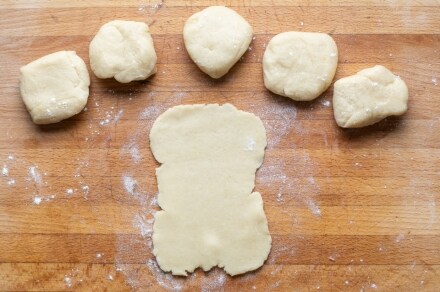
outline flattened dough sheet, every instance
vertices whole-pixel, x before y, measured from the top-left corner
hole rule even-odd
[[[161,269],[176,275],[185,275],[199,267],[206,271],[215,266],[222,267],[229,275],[236,275],[259,268],[267,258],[271,247],[271,239],[260,193],[252,191],[255,185],[255,172],[262,163],[266,144],[266,133],[261,120],[253,114],[241,111],[229,104],[220,105],[211,104],[207,105],[180,105],[169,109],[156,120],[150,132],[150,145],[155,158],[162,164],[156,171],[159,191],[158,202],[162,210],[156,213],[153,229],[153,252]]]

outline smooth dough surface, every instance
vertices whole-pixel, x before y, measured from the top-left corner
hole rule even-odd
[[[156,72],[156,66],[157,58],[152,39],[150,34],[148,25],[142,22],[115,20],[103,25],[91,42],[89,49],[90,62],[92,70],[98,78],[113,78],[122,83],[126,83],[137,80],[145,80]]]
[[[191,58],[201,70],[213,78],[219,78],[226,74],[247,50],[252,40],[253,33],[252,28],[246,20],[236,12],[229,8],[221,6],[212,6],[194,14],[185,22],[183,33],[185,46]]]
[[[334,77],[336,71],[338,59],[338,52],[337,47],[334,41],[329,35],[322,33],[296,32],[284,32],[273,37],[267,45],[263,58],[264,83],[267,89],[277,94],[299,101],[307,101],[315,99],[325,91],[330,85]]]
[[[29,112],[34,123],[39,124],[46,124],[55,123],[68,118],[80,112],[85,106],[87,102],[89,94],[90,78],[84,61],[73,51],[60,51],[42,57],[20,68],[20,90],[22,98],[26,107]]]
[[[229,275],[241,274],[259,268],[267,258],[271,247],[271,239],[260,193],[252,192],[255,184],[255,172],[262,162],[266,145],[266,133],[261,120],[253,114],[241,111],[229,104],[222,105],[210,104],[208,105],[186,105],[176,106],[163,113],[155,122],[150,133],[150,146],[155,157],[162,165],[156,169],[159,190],[158,201],[162,210],[156,213],[153,229],[153,252],[161,269],[176,275],[185,275],[199,267],[206,271],[215,266],[223,267]]]
[[[347,77],[337,80],[334,85],[333,106],[335,119],[338,125],[345,128],[357,128],[367,126],[375,123],[391,115],[402,115],[407,111],[408,93],[408,89],[404,81],[383,66],[378,65],[371,68],[365,69],[352,76]]]

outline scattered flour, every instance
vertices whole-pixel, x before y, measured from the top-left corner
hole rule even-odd
[[[203,277],[201,283],[201,291],[204,292],[217,291],[222,290],[224,286],[227,279],[226,273],[220,269],[216,269],[214,270],[209,272],[209,273],[202,276]]]
[[[155,106],[149,106],[144,109],[139,115],[139,119],[154,119],[158,117],[165,109],[167,107],[160,105],[162,106],[158,106],[154,105]]]
[[[70,196],[73,195],[74,191],[72,188],[70,188],[66,190],[66,194]]]
[[[3,176],[8,176],[9,174],[9,168],[5,165],[4,165],[1,172]]]
[[[75,282],[79,283],[83,282],[82,275],[83,277],[82,271],[81,271],[77,268],[73,268],[70,273],[69,273],[65,275],[64,276],[63,280],[67,288],[71,288],[74,286]]]
[[[33,203],[37,205],[38,205],[42,202],[42,198],[38,196],[35,196],[33,199]]]
[[[131,139],[131,141],[122,147],[121,152],[123,154],[129,154],[131,158],[134,163],[138,163],[141,161],[142,157],[140,150],[138,145],[134,139]]]
[[[178,291],[182,290],[184,282],[185,282],[185,278],[179,277],[175,277],[168,273],[164,273],[158,266],[155,260],[149,259],[146,264],[148,268],[155,276],[157,283],[164,288],[173,291]]]
[[[433,85],[434,84],[436,87],[438,85],[438,81],[437,78],[433,77],[432,77],[431,81]]]
[[[123,114],[123,110],[122,109],[118,111],[115,115],[113,119],[114,124],[115,123],[118,123]]]
[[[99,123],[101,126],[105,126],[111,124],[109,123],[117,124],[123,114],[123,110],[119,110],[115,115],[113,109],[110,110],[105,112],[105,117],[99,121]]]
[[[123,178],[123,182],[124,188],[128,194],[133,195],[135,195],[135,191],[137,186],[137,181],[131,177],[126,175],[124,175]]]
[[[36,166],[30,166],[28,170],[29,175],[32,180],[38,185],[40,185],[42,184],[42,180],[41,175]]]
[[[277,196],[277,202],[281,203],[284,202],[283,194],[282,193],[278,193]]]
[[[405,237],[404,234],[400,233],[396,236],[395,241],[396,243],[400,243],[404,238]]]
[[[82,188],[83,196],[86,200],[88,197],[88,196],[90,189],[88,185],[82,185]]]
[[[330,100],[321,100],[321,104],[326,107],[329,107],[331,104]]]
[[[64,278],[64,282],[67,288],[71,288],[73,284],[72,283],[72,278],[66,275]]]
[[[313,200],[309,199],[307,200],[307,204],[309,208],[309,209],[312,213],[313,214],[316,216],[321,216],[321,211],[320,209]]]
[[[297,111],[296,107],[290,104],[288,105],[273,105],[266,107],[261,107],[256,109],[256,114],[263,120],[267,135],[268,144],[267,149],[274,148],[283,138],[286,135],[290,132],[290,130],[294,125],[294,120],[296,119]]]
[[[41,205],[39,204],[43,202],[48,202],[54,199],[55,199],[56,195],[49,195],[45,196],[34,196],[33,199],[33,204],[37,205]]]

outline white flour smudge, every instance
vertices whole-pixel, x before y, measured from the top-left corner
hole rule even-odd
[[[83,196],[86,200],[88,197],[88,195],[90,191],[90,189],[88,185],[82,185]]]
[[[73,284],[72,283],[72,278],[66,275],[64,278],[64,282],[66,286],[66,287],[71,288]]]
[[[180,278],[174,277],[170,274],[168,273],[164,273],[158,266],[155,260],[149,259],[146,264],[149,269],[155,276],[157,283],[164,288],[167,289],[174,291],[178,291],[182,290],[185,280],[184,278]]]
[[[37,185],[41,185],[42,181],[41,175],[36,166],[30,166],[28,172],[30,177]]]
[[[34,196],[33,199],[33,204],[37,205],[41,205],[39,204],[43,202],[48,202],[54,199],[55,199],[56,195],[49,195],[45,196]]]
[[[8,176],[9,174],[9,168],[5,165],[4,165],[1,172],[3,176]]]
[[[63,280],[67,288],[71,288],[74,286],[75,282],[79,283],[83,282],[82,275],[82,271],[81,271],[77,268],[75,268],[71,270],[71,272],[65,275],[64,276]]]
[[[122,109],[118,111],[115,115],[113,119],[114,124],[115,123],[118,123],[123,114],[123,110]]]
[[[137,186],[137,181],[131,177],[126,175],[124,175],[123,178],[123,182],[124,188],[128,194],[133,195],[135,194],[135,190]]]
[[[135,139],[131,139],[131,142],[128,143],[122,147],[121,152],[122,154],[126,154],[130,155],[131,158],[134,163],[138,163],[141,161],[142,157],[138,144],[133,140]]]
[[[221,290],[224,286],[227,279],[226,273],[223,270],[219,269],[215,269],[206,274],[205,274],[201,277],[203,277],[201,281],[201,291],[203,292],[216,291]]]
[[[400,233],[396,236],[395,241],[396,243],[400,243],[404,238],[405,237],[404,234]]]
[[[297,109],[292,105],[284,106],[276,105],[271,106],[260,109],[257,109],[257,115],[263,119],[264,125],[266,129],[267,135],[268,144],[267,148],[270,149],[274,147],[281,141],[283,137],[289,133],[292,127],[297,114]]]
[[[165,110],[165,106],[161,106],[153,105],[155,106],[150,106],[145,108],[139,115],[139,119],[154,119],[158,117],[160,113],[161,113]]]
[[[119,110],[118,112],[114,114],[113,110],[113,106],[112,109],[108,111],[105,112],[105,116],[104,118],[100,120],[99,124],[102,126],[105,126],[111,124],[109,123],[117,124],[123,114],[123,110]]]
[[[331,103],[330,100],[321,100],[321,104],[326,107],[330,107]]]
[[[320,209],[312,199],[309,199],[306,201],[309,209],[312,213],[313,214],[316,216],[321,216],[321,211]]]
[[[38,205],[42,202],[42,198],[38,196],[35,196],[33,199],[33,203],[36,205]]]

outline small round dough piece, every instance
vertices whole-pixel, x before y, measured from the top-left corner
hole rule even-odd
[[[232,9],[222,6],[212,6],[192,15],[185,23],[183,33],[185,46],[190,57],[203,72],[214,78],[219,78],[225,75],[241,57],[247,50],[252,40],[253,34],[252,27],[245,19]]]
[[[333,105],[335,120],[340,127],[347,128],[357,128],[367,126],[375,123],[391,115],[402,115],[407,111],[408,93],[408,89],[404,81],[383,66],[378,65],[362,70],[354,75],[340,79],[334,83]]]
[[[150,34],[148,25],[142,22],[115,20],[103,25],[90,43],[89,53],[91,68],[95,75],[99,78],[113,78],[122,83],[126,83],[137,80],[145,80],[156,72],[156,68],[157,56],[154,47],[152,38]]]
[[[307,101],[315,99],[320,95],[330,86],[336,71],[338,59],[338,52],[336,44],[333,39],[329,35],[322,33],[296,32],[283,32],[273,37],[268,44],[264,54],[263,61],[264,83],[267,89],[277,94],[299,101]]]
[[[85,106],[87,102],[89,94],[90,78],[84,61],[73,51],[60,51],[42,57],[20,68],[20,92],[25,105],[30,114],[32,119],[35,124],[46,124],[55,123],[68,118],[80,112]]]

